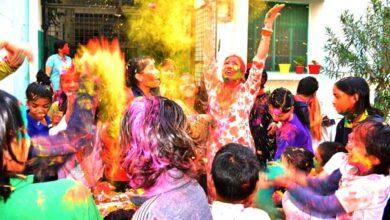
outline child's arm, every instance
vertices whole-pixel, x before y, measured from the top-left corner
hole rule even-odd
[[[324,178],[308,178],[307,181],[307,185],[314,191],[322,195],[327,195],[332,194],[337,190],[339,186],[339,182],[341,178],[341,174],[339,170],[336,170],[330,175]]]
[[[32,156],[46,157],[49,156],[55,156],[71,154],[77,152],[87,146],[91,145],[93,143],[94,129],[93,131],[94,113],[94,105],[92,96],[86,94],[79,94],[74,105],[74,111],[69,121],[67,129],[54,136],[49,136],[32,138]]]
[[[316,213],[321,215],[330,216],[335,216],[342,213],[346,213],[344,209],[337,198],[334,194],[326,196],[319,195],[309,189],[305,187],[300,186],[293,189],[290,189],[289,192],[292,197],[295,204],[302,210],[308,213]]]

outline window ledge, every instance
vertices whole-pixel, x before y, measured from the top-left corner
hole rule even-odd
[[[311,76],[317,79],[317,80],[321,80],[323,79],[328,80],[329,78],[328,76],[320,73],[321,74],[307,74],[309,73],[301,74],[296,74],[295,72],[285,73],[276,72],[272,71],[269,71],[267,72],[268,76],[268,80],[270,81],[285,80],[298,81],[306,77]]]

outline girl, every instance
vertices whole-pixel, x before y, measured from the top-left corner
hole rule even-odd
[[[358,77],[348,77],[342,79],[335,83],[333,90],[334,99],[333,104],[335,108],[338,113],[344,116],[342,120],[337,124],[337,127],[335,141],[341,143],[345,146],[347,144],[348,136],[351,133],[353,125],[370,117],[376,118],[380,120],[383,120],[381,112],[377,109],[371,107],[369,98],[370,94],[369,87],[367,83],[364,78]]]
[[[324,178],[307,178],[302,173],[296,172],[287,173],[285,177],[275,181],[279,184],[289,188],[289,191],[295,205],[305,212],[315,216],[323,216],[333,217],[337,216],[337,219],[381,219],[385,207],[390,195],[390,179],[389,175],[390,159],[388,156],[390,153],[390,126],[381,122],[373,120],[367,120],[356,125],[349,136],[348,142],[346,147],[348,155],[344,164],[337,170]]]
[[[90,193],[89,189],[79,184],[72,180],[66,179],[45,183],[41,183],[37,184],[33,183],[33,176],[25,176],[21,174],[25,167],[30,146],[23,122],[21,113],[16,98],[3,91],[0,90],[0,121],[4,122],[0,126],[0,211],[2,219],[55,219],[60,217],[64,219],[102,219]]]
[[[140,58],[135,58],[130,60],[127,65],[126,70],[126,83],[127,87],[131,90],[130,96],[134,97],[145,96],[151,96],[155,94],[160,84],[159,75],[158,77],[159,72],[156,68],[154,59],[150,57],[144,57]]]
[[[39,136],[37,135],[46,136],[49,134],[49,130],[51,126],[51,120],[47,114],[49,110],[52,103],[53,91],[50,85],[45,84],[42,82],[33,82],[28,86],[26,91],[27,103],[28,110],[27,111],[27,115],[28,125],[27,130],[30,137]]]
[[[291,92],[284,88],[278,88],[273,91],[270,96],[269,101],[269,111],[274,121],[282,125],[278,128],[275,128],[276,124],[272,123],[270,126],[270,133],[274,133],[276,129],[276,143],[277,149],[274,158],[276,160],[280,159],[281,155],[287,147],[291,146],[304,148],[313,153],[312,147],[312,143],[309,129],[302,124],[294,112],[294,98]]]
[[[120,138],[121,144],[126,154],[123,165],[127,173],[130,180],[130,186],[135,189],[141,188],[145,189],[142,197],[147,199],[134,215],[132,219],[212,219],[206,196],[204,192],[200,186],[192,176],[193,164],[192,158],[194,155],[192,139],[186,133],[187,122],[183,110],[174,102],[163,97],[146,97],[139,99],[135,99],[124,115],[122,122]]]
[[[315,152],[315,158],[318,164],[317,174],[319,172],[320,176],[325,175],[329,175],[331,174],[340,167],[342,163],[345,159],[346,156],[347,158],[345,146],[337,142],[322,142],[318,147]]]

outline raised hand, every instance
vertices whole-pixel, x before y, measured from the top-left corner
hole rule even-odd
[[[11,43],[7,41],[1,41],[0,44],[0,49],[3,49],[7,50],[8,54],[7,57],[7,61],[11,67],[16,68],[20,66],[23,62],[26,57],[31,62],[33,61],[33,57],[32,52],[28,49],[22,47]]]
[[[276,18],[280,15],[280,12],[284,7],[286,5],[282,4],[277,4],[269,10],[266,14],[264,22],[264,27],[272,30],[273,24]]]

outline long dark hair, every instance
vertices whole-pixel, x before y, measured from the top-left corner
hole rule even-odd
[[[17,99],[4,91],[0,90],[0,197],[5,201],[8,199],[11,193],[10,182],[10,175],[5,166],[3,160],[5,150],[9,153],[11,157],[14,161],[19,162],[16,157],[10,146],[12,140],[16,137],[18,141],[27,136],[25,132],[23,120],[19,107],[19,103]]]
[[[135,100],[128,109],[123,117],[120,134],[120,141],[121,145],[125,151],[125,157],[123,165],[129,177],[131,186],[135,188],[148,188],[154,185],[159,176],[165,171],[174,168],[190,174],[193,169],[193,164],[192,157],[195,155],[193,147],[193,142],[186,132],[187,121],[184,113],[181,107],[173,101],[163,97],[155,96],[151,97],[145,97]]]
[[[357,94],[359,98],[353,110],[352,111],[347,113],[346,118],[349,119],[354,119],[360,115],[365,111],[367,110],[369,115],[373,115],[377,114],[378,115],[383,116],[383,113],[379,110],[371,106],[369,98],[370,96],[370,91],[369,86],[365,79],[364,79],[360,77],[346,77],[336,82],[335,85],[338,89],[345,93],[349,95],[353,95]]]

